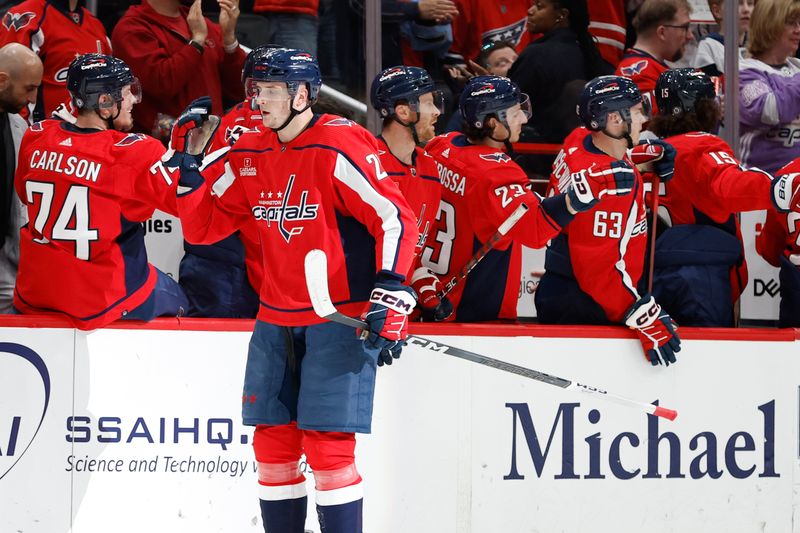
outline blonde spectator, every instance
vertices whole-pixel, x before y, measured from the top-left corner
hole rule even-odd
[[[791,160],[800,156],[800,60],[793,57],[800,44],[800,0],[759,0],[752,14],[748,50],[751,57],[742,61],[740,65],[740,95],[741,159],[747,166],[756,166],[772,173]]]

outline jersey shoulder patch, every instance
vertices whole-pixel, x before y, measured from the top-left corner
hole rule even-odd
[[[342,117],[338,117],[327,121],[322,125],[329,126],[345,126],[350,127],[354,125],[354,122],[348,119]]]
[[[499,163],[507,163],[512,160],[508,155],[502,152],[498,152],[490,154],[480,154],[480,158],[487,161],[491,161]]]
[[[115,144],[115,146],[126,147],[124,146],[129,146],[137,142],[145,140],[145,135],[138,133],[132,133],[127,135]]]

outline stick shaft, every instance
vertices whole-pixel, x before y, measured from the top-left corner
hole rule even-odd
[[[653,189],[652,191],[653,197],[651,213],[652,211],[652,226],[650,234],[651,242],[650,240],[649,260],[647,288],[647,293],[652,293],[654,277],[655,248],[657,233],[657,226],[659,202],[660,182],[658,175],[654,174]]]

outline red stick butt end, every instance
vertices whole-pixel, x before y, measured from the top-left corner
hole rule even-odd
[[[665,418],[670,420],[674,420],[678,415],[677,411],[659,406],[655,406],[655,410],[653,413],[653,415]]]

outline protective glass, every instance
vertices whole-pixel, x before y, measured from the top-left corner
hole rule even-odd
[[[529,96],[525,93],[521,93],[520,98],[520,112],[524,113],[526,119],[530,119],[532,115],[532,109],[530,100]]]
[[[285,101],[291,98],[287,87],[283,86],[266,86],[266,82],[255,80],[251,78],[246,81],[246,96],[253,99],[260,104],[271,101]]]
[[[134,77],[131,83],[123,88],[122,94],[123,98],[129,94],[133,97],[134,104],[139,104],[142,100],[142,90],[140,81]]]

